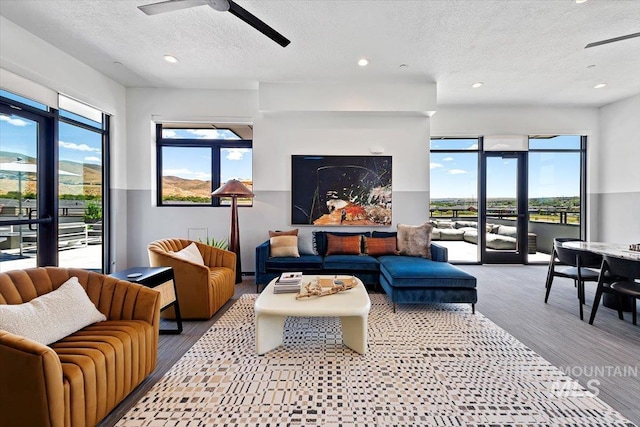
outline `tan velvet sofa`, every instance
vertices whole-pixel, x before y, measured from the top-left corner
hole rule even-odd
[[[148,246],[149,259],[151,267],[168,266],[173,267],[181,317],[187,319],[209,319],[229,300],[233,297],[235,290],[235,279],[236,257],[235,253],[198,242],[182,239],[165,239],[152,242]],[[174,254],[193,243],[195,243],[206,265],[201,265],[184,259]],[[161,313],[163,318],[175,318],[174,308],[169,308]]]
[[[71,277],[78,277],[90,300],[108,320],[90,325],[48,346],[0,329],[0,426],[72,427],[94,426],[103,418],[155,369],[157,357],[159,325],[160,295],[157,291],[104,275],[84,270],[47,267],[12,271],[0,274],[0,304],[20,304],[55,290]]]

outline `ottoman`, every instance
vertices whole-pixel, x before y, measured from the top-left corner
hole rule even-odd
[[[380,267],[380,284],[391,299],[394,312],[396,303],[468,303],[472,304],[472,312],[475,313],[475,305],[477,301],[476,278],[447,262],[430,260],[425,258],[404,256],[390,256],[379,257]]]

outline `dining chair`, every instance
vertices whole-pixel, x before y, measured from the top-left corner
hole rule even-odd
[[[546,287],[545,302],[547,304],[554,277],[570,278],[574,280],[574,284],[577,289],[577,294],[579,301],[579,307],[580,319],[583,320],[583,305],[585,302],[585,282],[597,282],[599,278],[600,273],[597,269],[601,266],[602,260],[602,256],[591,252],[577,249],[563,247],[563,243],[570,241],[579,241],[579,239],[571,238],[554,238],[554,249],[549,264],[549,268],[547,276]]]
[[[640,261],[627,259],[604,255],[601,272],[601,277],[606,274],[617,277],[609,286],[612,291],[617,294],[619,299],[618,310],[619,319],[623,319],[623,296],[629,296],[633,298],[632,315],[632,323],[637,326],[637,320],[636,301],[640,296],[640,265]],[[598,285],[590,318],[589,324],[593,324],[603,291],[606,292],[605,279],[598,280]]]

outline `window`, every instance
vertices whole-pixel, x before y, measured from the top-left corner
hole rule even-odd
[[[479,142],[478,138],[434,138],[431,141],[430,172],[430,218],[463,219],[477,219],[478,203],[478,148]]]
[[[537,135],[529,137],[529,214],[531,222],[563,224],[568,225],[565,229],[566,237],[580,237],[581,209],[581,196],[583,152],[583,139],[578,135],[544,136]]]
[[[238,179],[251,189],[252,185],[252,127],[248,125],[190,124],[166,124],[157,124],[157,166],[158,206],[223,206],[230,205],[230,199],[212,197],[210,193],[230,179]],[[252,206],[252,199],[237,199],[240,206]]]

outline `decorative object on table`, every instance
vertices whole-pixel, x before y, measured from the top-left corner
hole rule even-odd
[[[315,296],[320,297],[334,294],[354,288],[358,284],[354,277],[349,278],[334,279],[330,278],[318,278],[317,280],[313,280],[303,286],[300,291],[296,296],[296,299],[310,298]]]
[[[232,202],[231,209],[231,225],[229,241],[229,250],[236,254],[236,283],[242,283],[241,255],[237,205],[237,197],[251,198],[254,197],[253,192],[237,179],[231,179],[213,192],[211,196],[218,197],[230,197]]]
[[[629,250],[634,251],[639,251],[640,253],[640,243],[636,243],[638,244],[630,244],[629,246]]]
[[[292,224],[347,226],[387,226],[391,224],[392,198],[392,156],[318,156],[292,155]]]

